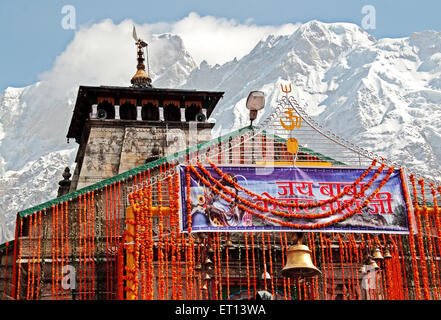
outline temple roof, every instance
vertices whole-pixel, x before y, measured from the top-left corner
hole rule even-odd
[[[224,92],[212,91],[203,91],[180,89],[157,88],[147,87],[130,87],[108,86],[80,86],[79,88],[71,122],[67,134],[67,138],[73,138],[79,141],[81,137],[86,121],[92,111],[90,106],[98,103],[98,98],[103,99],[108,98],[114,100],[116,105],[120,99],[136,99],[137,105],[141,105],[143,100],[156,100],[160,101],[169,100],[189,101],[196,100],[202,102],[202,108],[207,110],[205,111],[208,119],[219,101],[223,96]]]

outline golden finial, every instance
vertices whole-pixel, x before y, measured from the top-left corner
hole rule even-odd
[[[152,87],[151,82],[152,82],[151,78],[145,71],[144,58],[143,53],[143,48],[149,46],[146,42],[139,38],[137,36],[135,27],[133,27],[133,38],[135,39],[138,50],[137,54],[138,56],[137,61],[138,61],[136,74],[132,77],[131,82],[134,87]]]

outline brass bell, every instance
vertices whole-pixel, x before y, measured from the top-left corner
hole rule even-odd
[[[203,287],[200,289],[204,290],[208,290],[207,284],[205,283]]]
[[[209,246],[211,247],[208,247],[207,252],[210,253],[214,253],[214,251],[213,247]]]
[[[209,274],[207,273],[205,276],[204,280],[211,280],[211,278]]]
[[[386,248],[385,250],[384,259],[391,259],[392,257],[391,253],[390,252],[389,248]]]
[[[373,258],[370,258],[368,264],[369,262],[368,266],[368,268],[369,266],[368,271],[374,270],[376,271],[380,269],[380,268],[376,262]]]
[[[211,265],[213,263],[209,257],[206,258],[204,263],[206,264],[204,265]]]
[[[225,247],[231,249],[235,248],[236,247],[230,239],[228,239],[225,244]]]
[[[373,259],[377,261],[378,260],[382,260],[384,259],[381,253],[381,251],[379,247],[377,247],[379,246],[375,247],[373,255]]]
[[[282,270],[282,275],[286,277],[299,277],[306,278],[313,277],[322,273],[320,270],[313,265],[311,258],[311,252],[307,246],[302,244],[297,244],[290,247],[287,252],[287,261],[285,266]]]
[[[366,274],[367,272],[367,270],[366,265],[362,265],[362,266],[359,270],[360,273]]]

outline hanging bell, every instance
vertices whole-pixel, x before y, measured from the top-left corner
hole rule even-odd
[[[208,256],[205,260],[204,264],[207,265],[211,265],[213,263],[209,257]]]
[[[225,244],[225,247],[231,249],[235,248],[236,247],[233,242],[229,239],[228,239]]]
[[[322,273],[320,270],[313,265],[311,258],[311,252],[307,246],[302,244],[297,244],[290,247],[287,252],[287,261],[285,266],[282,270],[282,275],[286,277],[297,277],[306,278],[313,277]]]
[[[391,259],[392,257],[391,253],[390,252],[389,248],[386,248],[385,250],[384,259]]]
[[[211,247],[208,247],[207,252],[210,253],[214,253],[214,251],[213,247],[209,246]]]
[[[381,251],[379,247],[377,247],[379,246],[375,247],[373,255],[373,259],[377,261],[379,260],[383,260],[384,259],[381,253]]]
[[[201,263],[198,263],[197,265],[196,263],[195,270],[201,270],[202,268],[202,267]]]
[[[370,258],[368,264],[369,262],[368,267],[368,271],[374,270],[375,271],[379,270],[380,268],[376,262],[373,258]]]
[[[205,276],[204,280],[211,280],[211,278],[209,274],[207,273]]]
[[[208,290],[207,284],[205,283],[201,289],[204,290]]]

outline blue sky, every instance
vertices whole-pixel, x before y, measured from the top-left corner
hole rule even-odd
[[[271,1],[253,0],[218,1],[202,0],[161,1],[139,0],[92,0],[41,0],[37,1],[21,0],[0,0],[0,38],[2,42],[2,50],[0,50],[0,91],[9,86],[22,87],[38,81],[39,74],[50,69],[56,57],[61,54],[74,37],[75,30],[66,30],[61,27],[61,22],[64,16],[60,10],[67,4],[75,7],[77,29],[81,26],[88,26],[108,18],[112,19],[115,24],[130,18],[137,24],[149,24],[161,22],[173,23],[183,19],[195,11],[200,17],[209,16],[220,18],[234,19],[237,23],[261,26],[277,26],[282,24],[304,22],[315,19],[325,22],[350,22],[361,26],[363,17],[362,8],[366,5],[371,5],[375,8],[376,18],[376,28],[367,31],[377,38],[409,36],[411,33],[426,30],[441,31],[441,1],[429,0],[410,1],[374,0],[336,0],[332,1],[304,0]]]

